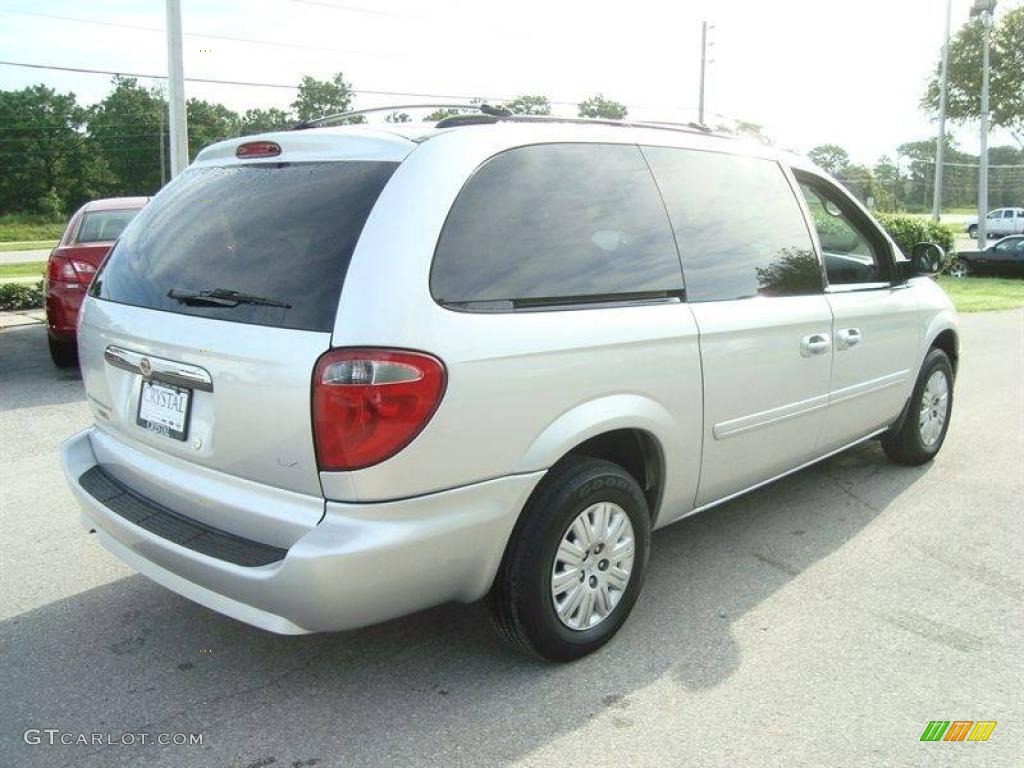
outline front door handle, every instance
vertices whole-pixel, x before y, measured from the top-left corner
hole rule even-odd
[[[802,357],[810,357],[824,354],[830,350],[831,342],[829,334],[823,333],[816,333],[804,337],[801,341],[800,348]]]
[[[859,329],[855,328],[848,328],[837,331],[836,336],[836,344],[837,350],[843,350],[851,348],[859,344],[861,340],[861,335]]]

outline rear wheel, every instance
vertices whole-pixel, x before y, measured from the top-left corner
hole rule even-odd
[[[967,277],[970,273],[970,266],[967,261],[960,259],[955,259],[951,265],[949,272],[952,277],[959,278]]]
[[[48,346],[50,355],[53,362],[58,368],[69,368],[77,365],[78,360],[76,343],[56,340],[52,336],[48,336]]]
[[[953,397],[953,374],[949,358],[942,350],[934,349],[926,357],[909,403],[907,412],[898,430],[884,434],[881,443],[886,455],[896,463],[907,465],[920,465],[932,460],[942,446],[948,429]]]
[[[488,601],[495,626],[502,637],[514,647],[551,661],[569,661],[583,656],[603,646],[625,622],[640,592],[649,556],[650,522],[647,502],[636,480],[618,464],[591,458],[572,455],[551,469],[528,503],[508,545]]]

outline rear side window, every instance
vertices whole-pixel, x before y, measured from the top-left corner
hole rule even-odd
[[[495,309],[666,296],[682,291],[682,275],[672,232],[654,181],[638,148],[632,145],[550,144],[517,148],[495,156],[477,170],[457,197],[439,239],[430,279],[432,295],[441,304]]]
[[[140,209],[123,209],[117,210],[96,211],[84,214],[75,242],[81,244],[116,240],[121,234],[128,224],[138,213]]]
[[[643,147],[665,201],[679,245],[689,301],[705,301],[739,299],[758,295],[781,296],[821,293],[823,288],[820,268],[800,206],[779,164],[769,160],[679,148]]]
[[[368,214],[397,164],[389,162],[348,161],[335,163],[261,164],[190,169],[154,198],[124,232],[92,286],[92,295],[111,301],[170,312],[283,328],[328,331],[332,328],[344,277],[353,251]],[[250,297],[233,301],[231,291]]]

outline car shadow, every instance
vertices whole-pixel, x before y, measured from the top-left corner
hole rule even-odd
[[[86,398],[81,382],[81,375],[77,368],[60,369],[53,365],[47,349],[47,334],[45,325],[36,324],[6,329],[0,333],[0,412],[42,405],[53,405],[84,402]]]
[[[134,574],[0,622],[0,643],[4,648],[0,721],[6,724],[2,764],[53,765],[55,756],[78,765],[138,764],[139,753],[115,747],[32,747],[24,744],[20,732],[32,727],[92,732],[186,731],[205,734],[204,748],[168,747],[146,752],[146,765],[319,765],[502,764],[529,754],[596,717],[608,716],[610,728],[637,727],[629,715],[630,693],[664,680],[690,691],[711,690],[743,666],[743,654],[733,629],[763,602],[858,535],[929,470],[893,467],[873,441],[721,507],[655,532],[648,579],[636,610],[617,637],[601,651],[571,665],[550,665],[507,650],[490,630],[483,605],[448,605],[363,630],[331,635],[279,637],[254,629],[197,606]],[[674,706],[696,706],[693,698],[676,700]]]

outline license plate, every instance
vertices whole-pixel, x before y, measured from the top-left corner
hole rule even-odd
[[[140,394],[137,418],[137,424],[155,433],[181,441],[186,440],[187,436],[192,390],[160,382],[143,381]]]

